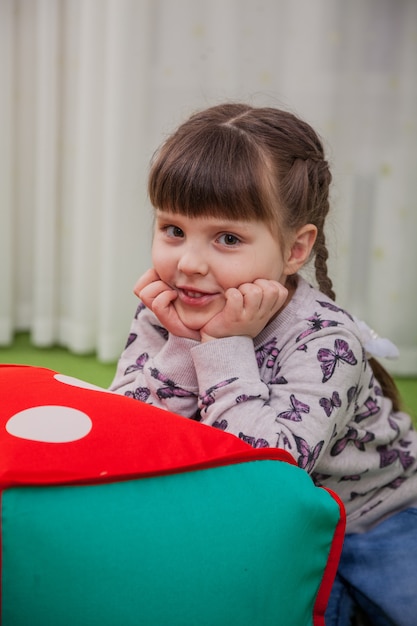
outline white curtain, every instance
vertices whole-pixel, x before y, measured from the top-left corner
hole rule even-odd
[[[115,360],[124,345],[135,304],[131,286],[149,264],[152,223],[145,189],[149,158],[165,136],[194,109],[233,99],[288,108],[309,121],[325,140],[334,175],[333,210],[328,230],[332,277],[341,303],[399,346],[401,358],[387,365],[396,374],[417,374],[417,0],[127,0],[0,0],[0,344],[8,344],[17,330],[29,330],[35,345],[61,344],[78,353],[96,351],[101,361]]]

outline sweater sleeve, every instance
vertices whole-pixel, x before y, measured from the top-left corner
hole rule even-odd
[[[142,305],[140,305],[131,326],[127,344],[119,359],[115,376],[110,386],[110,390],[187,417],[194,417],[197,411],[198,385],[194,365],[191,357],[190,348],[198,343],[190,339],[178,337],[170,334],[160,324],[154,315]]]
[[[264,359],[262,364],[249,337],[234,337],[211,341],[192,348],[191,352],[197,373],[200,392],[199,406],[202,421],[232,433],[255,447],[277,447],[286,449],[292,454],[300,466],[311,472],[333,438],[344,429],[353,411],[352,400],[353,390],[357,390],[363,366],[361,344],[353,335],[349,334],[349,343],[343,336],[343,330],[338,333],[328,332],[316,335],[301,346],[291,342],[282,349],[275,349],[276,359],[272,367],[272,360]]]

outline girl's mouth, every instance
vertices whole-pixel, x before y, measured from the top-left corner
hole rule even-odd
[[[182,290],[185,296],[191,298],[195,299],[205,296],[203,295],[206,295],[201,292],[186,290]]]
[[[177,288],[178,296],[181,301],[185,304],[191,306],[204,306],[214,299],[218,294],[199,291],[198,290],[183,288]]]

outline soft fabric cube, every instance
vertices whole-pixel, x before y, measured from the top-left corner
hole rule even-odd
[[[296,625],[324,624],[324,612],[340,553],[344,529],[344,511],[336,495],[315,486],[307,473],[296,466],[290,455],[275,449],[254,449],[233,436],[129,398],[120,396],[46,369],[21,366],[1,366],[0,371],[1,406],[0,459],[2,570],[1,574],[2,626],[135,625],[203,626]]]

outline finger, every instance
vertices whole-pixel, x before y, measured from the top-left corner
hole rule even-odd
[[[288,294],[286,287],[277,281],[262,279],[258,279],[253,282],[262,289],[263,296],[261,306],[267,311],[273,311],[275,312],[281,308],[286,301]]]
[[[172,311],[171,303],[177,298],[177,293],[173,290],[165,290],[158,293],[153,300],[152,309],[155,314],[160,320],[161,316],[165,316],[169,313],[170,315]]]
[[[162,292],[154,299],[152,308],[153,312],[164,327],[173,334],[181,337],[185,337],[196,340],[200,340],[200,332],[187,328],[181,321],[172,303],[177,298],[177,293],[173,290],[167,290]]]
[[[245,283],[238,288],[243,297],[243,304],[244,308],[253,311],[259,310],[262,306],[264,296],[264,292],[262,286],[254,283]]]
[[[138,295],[145,305],[152,310],[154,309],[154,302],[157,297],[164,293],[170,294],[170,301],[174,300],[177,296],[177,292],[170,288],[167,284],[160,280],[158,280],[147,285],[141,289]]]
[[[225,291],[225,304],[224,311],[229,315],[236,317],[242,313],[244,301],[244,297],[240,289],[234,288],[230,288]]]
[[[147,285],[153,282],[160,280],[160,278],[154,268],[150,268],[139,278],[134,287],[134,292],[138,297],[142,289]]]

